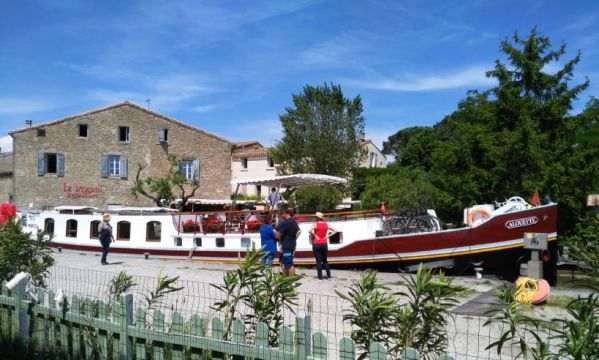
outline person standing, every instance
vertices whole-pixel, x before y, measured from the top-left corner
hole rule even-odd
[[[323,220],[324,216],[320,211],[315,214],[316,221],[310,231],[313,252],[316,260],[318,279],[323,280],[322,271],[324,267],[328,279],[331,278],[330,266],[327,259],[328,249],[328,239],[337,232],[337,231]]]
[[[300,229],[297,223],[293,217],[293,211],[289,209],[282,210],[283,221],[279,223],[276,229],[276,237],[281,241],[281,251],[280,262],[283,266],[285,276],[295,276],[295,270],[293,262],[293,256],[296,248],[297,238],[300,233]]]
[[[278,209],[280,204],[284,203],[284,198],[278,193],[276,188],[271,188],[271,193],[267,196],[265,200],[266,200],[267,204],[271,210],[276,209]]]
[[[260,262],[263,267],[266,261],[268,267],[270,268],[277,251],[276,238],[274,229],[270,221],[268,221],[263,224],[260,227],[261,246],[262,246],[264,254]]]
[[[99,239],[103,249],[101,261],[101,265],[108,265],[106,258],[108,254],[110,245],[114,240],[112,231],[112,227],[109,222],[112,216],[108,213],[103,213],[103,220],[98,227]]]

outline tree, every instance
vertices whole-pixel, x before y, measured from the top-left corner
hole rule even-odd
[[[181,201],[178,205],[180,209],[185,208],[189,199],[193,197],[200,186],[199,179],[199,164],[197,160],[187,164],[182,160],[173,155],[169,155],[168,159],[170,164],[168,172],[164,177],[153,177],[149,176],[142,179],[141,174],[146,166],[138,162],[138,170],[136,176],[135,183],[131,190],[132,196],[137,199],[139,195],[141,195],[152,200],[159,207],[169,206],[175,199],[175,195],[173,188],[177,189],[180,197]],[[191,180],[188,180],[183,171],[183,166],[191,166]]]
[[[30,240],[30,233],[24,232],[19,222],[16,222],[11,219],[6,223],[0,225],[0,280],[9,280],[20,272],[25,272],[31,275],[31,279],[35,286],[45,287],[45,279],[49,268],[54,264],[54,260],[50,246],[50,239],[45,238],[42,232],[38,232],[35,240]]]
[[[359,142],[364,135],[364,121],[361,99],[359,95],[350,100],[345,97],[339,85],[325,85],[314,87],[306,84],[302,93],[293,95],[293,106],[285,109],[286,113],[280,116],[284,134],[282,138],[270,152],[271,158],[280,165],[279,172],[283,174],[296,173],[318,173],[349,178],[353,169],[359,165],[361,158],[365,155]]]
[[[398,165],[407,168],[418,168],[427,172],[426,180],[448,197],[453,221],[462,217],[462,209],[476,203],[500,201],[513,195],[529,196],[536,190],[551,197],[559,203],[559,226],[562,234],[573,230],[578,218],[585,214],[584,201],[585,195],[597,191],[599,186],[599,101],[593,98],[579,115],[570,114],[573,103],[589,85],[588,80],[578,84],[572,84],[575,67],[580,60],[580,51],[571,60],[561,61],[567,50],[564,44],[553,50],[550,40],[533,29],[525,39],[517,34],[501,42],[500,49],[505,55],[506,61],[497,60],[487,76],[497,80],[497,85],[484,91],[469,91],[456,110],[432,127],[415,127],[402,130],[391,136],[384,146],[386,152],[396,155]],[[408,190],[414,193],[422,192],[422,188],[415,187]],[[557,61],[562,65],[555,70],[550,70]],[[353,188],[364,190],[363,184]],[[402,176],[398,176],[395,187]]]

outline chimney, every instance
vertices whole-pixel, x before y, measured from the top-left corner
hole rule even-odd
[[[32,120],[25,120],[26,125],[27,127],[31,127],[32,125]]]

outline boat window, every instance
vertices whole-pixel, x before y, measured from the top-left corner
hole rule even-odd
[[[217,237],[219,238],[216,238],[216,247],[223,248],[221,247],[225,247],[225,238],[221,237]]]
[[[147,223],[146,230],[146,241],[152,242],[159,242],[161,238],[161,223],[157,221],[151,221]]]
[[[182,246],[182,238],[180,237],[175,237],[174,240],[175,246],[180,247]]]
[[[249,248],[251,241],[252,240],[248,237],[242,237],[241,240],[241,247],[248,248]]]
[[[72,219],[68,219],[66,223],[66,237],[77,237],[77,220]]]
[[[99,237],[99,229],[100,221],[96,220],[90,223],[90,238],[93,239],[98,239]]]
[[[329,243],[332,244],[341,244],[342,242],[343,236],[342,232],[338,232],[334,234],[329,238]]]
[[[54,219],[50,218],[46,218],[44,222],[44,233],[48,235],[54,235]]]
[[[117,240],[130,240],[131,227],[131,223],[127,221],[121,221],[117,223]]]
[[[197,247],[202,247],[202,238],[198,237],[195,237],[194,240],[194,245]]]

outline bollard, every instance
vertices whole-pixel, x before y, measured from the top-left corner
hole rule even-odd
[[[58,248],[58,252],[61,253],[62,251],[62,247],[59,246]]]
[[[145,252],[144,255],[145,260],[148,260],[149,258],[149,253],[147,252]]]

